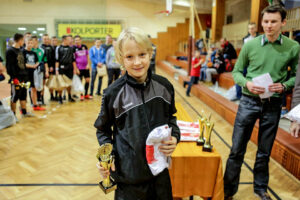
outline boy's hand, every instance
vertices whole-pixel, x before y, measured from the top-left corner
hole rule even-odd
[[[284,92],[284,88],[282,84],[280,83],[275,83],[270,85],[269,86],[269,90],[270,92],[283,93]]]
[[[96,165],[99,171],[101,176],[102,176],[103,179],[107,178],[110,174],[110,171],[101,166],[101,164],[99,161]],[[111,170],[114,171],[115,171],[115,166],[113,161],[111,165]]]
[[[300,134],[300,124],[296,122],[292,122],[290,128],[290,134],[294,137],[298,138]]]
[[[169,157],[167,156],[171,156],[175,149],[177,144],[177,138],[173,136],[171,136],[170,140],[166,141],[163,141],[161,146],[159,146],[159,150],[166,156]]]

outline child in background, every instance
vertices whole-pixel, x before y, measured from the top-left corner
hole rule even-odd
[[[222,50],[218,50],[213,61],[213,66],[211,68],[207,68],[206,71],[206,76],[207,76],[206,80],[206,84],[211,85],[212,85],[212,75],[223,73],[225,70],[225,62],[223,57]]]
[[[192,60],[191,76],[190,80],[189,82],[185,81],[184,82],[184,88],[187,84],[188,86],[186,93],[186,96],[190,96],[190,94],[191,88],[193,84],[197,84],[199,80],[201,66],[204,62],[204,59],[201,59],[200,55],[200,51],[199,50],[195,50],[195,55]]]
[[[146,148],[146,140],[150,132],[154,129],[165,124],[172,128],[170,139],[161,143],[159,149],[166,157],[171,155],[180,139],[180,131],[176,123],[176,118],[174,115],[176,112],[173,86],[168,80],[160,76],[153,74],[149,68],[151,56],[153,50],[151,42],[146,34],[141,30],[137,28],[129,28],[122,31],[118,39],[115,49],[115,55],[117,60],[126,70],[126,74],[120,78],[103,91],[101,111],[95,123],[97,130],[97,136],[99,144],[112,143],[115,160],[110,171],[104,169],[99,162],[97,166],[103,178],[105,178],[110,174],[117,184],[117,188],[115,192],[115,200],[131,200],[135,199],[146,200],[172,200],[172,189],[168,169],[166,168],[156,176],[153,175],[147,163],[145,148]]]

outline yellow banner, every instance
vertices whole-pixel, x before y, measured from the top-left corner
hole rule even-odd
[[[120,24],[58,24],[58,37],[62,37],[64,35],[72,34],[73,36],[78,35],[79,35],[84,38],[105,38],[106,35],[109,34],[114,38],[118,37],[120,33],[122,28]]]

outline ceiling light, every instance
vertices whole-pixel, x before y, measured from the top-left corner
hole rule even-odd
[[[38,32],[36,31],[31,32],[34,34],[35,34]]]
[[[24,27],[18,27],[18,30],[23,31],[28,30]]]
[[[43,36],[42,32],[41,34],[40,32],[39,36]]]
[[[37,28],[38,31],[45,31],[45,28],[41,27]]]

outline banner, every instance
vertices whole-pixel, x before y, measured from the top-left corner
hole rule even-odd
[[[68,35],[70,34],[74,36],[79,35],[83,38],[105,38],[107,34],[110,34],[113,38],[117,38],[121,32],[122,28],[121,24],[58,24],[57,31],[58,29],[58,37],[62,37],[64,35]]]

